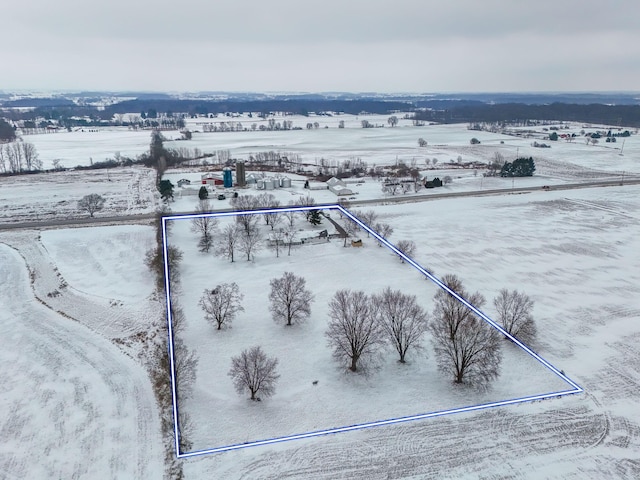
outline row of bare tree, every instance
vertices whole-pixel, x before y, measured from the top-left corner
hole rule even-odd
[[[470,309],[446,290],[441,290],[435,295],[433,317],[430,321],[427,313],[418,303],[417,297],[387,287],[381,293],[369,295],[362,291],[338,290],[329,302],[329,321],[325,335],[335,360],[353,372],[369,372],[378,365],[384,347],[391,345],[398,355],[399,363],[405,363],[409,350],[423,350],[424,333],[429,331],[438,369],[458,383],[484,386],[499,375],[502,356],[499,332],[488,325]],[[306,287],[306,280],[287,271],[282,277],[270,280],[270,309],[275,322],[289,326],[303,322],[309,318],[314,297]],[[258,345],[232,358],[232,368],[229,372],[239,393],[249,390],[254,401],[259,390],[267,397],[275,391],[277,359],[268,358]],[[535,326],[531,313],[533,301],[523,293],[503,289],[493,302],[504,331],[523,341],[533,341],[535,334]],[[205,290],[199,303],[206,316],[220,330],[232,322],[237,313],[244,310],[241,304],[243,297],[236,283],[219,285],[211,291]],[[485,298],[478,293],[469,294],[455,275],[446,275],[442,281],[449,288],[477,308],[484,306]]]
[[[235,218],[237,223],[227,225],[219,232],[218,227],[219,223],[217,218],[207,214],[212,210],[207,200],[202,200],[196,210],[197,216],[191,220],[191,228],[193,232],[199,234],[198,247],[201,252],[207,253],[213,248],[215,254],[227,258],[234,263],[237,250],[244,253],[248,262],[263,247],[265,242],[258,225],[261,216],[270,228],[270,235],[271,241],[269,245],[275,252],[278,258],[283,248],[287,248],[287,255],[291,254],[292,246],[296,244],[298,231],[295,227],[295,219],[301,214],[293,210],[286,210],[267,213],[254,213],[254,210],[262,208],[275,208],[281,205],[274,195],[267,193],[257,195],[241,195],[231,200],[231,205],[239,211]],[[316,202],[311,197],[307,196],[291,202],[291,205],[312,205]]]
[[[42,161],[39,159],[37,151],[33,144],[19,140],[7,143],[0,143],[0,173],[17,173],[25,171],[42,170]]]

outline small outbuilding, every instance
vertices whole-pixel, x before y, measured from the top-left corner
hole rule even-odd
[[[341,180],[335,177],[333,177],[326,182],[327,188],[335,194],[339,196],[344,196],[353,195],[353,191],[351,189],[347,188],[345,183]]]

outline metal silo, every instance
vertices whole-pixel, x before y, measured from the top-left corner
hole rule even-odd
[[[225,188],[230,188],[233,186],[232,173],[231,168],[227,167],[226,166],[223,170],[223,183]]]

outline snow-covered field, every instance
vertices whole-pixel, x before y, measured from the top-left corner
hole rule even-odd
[[[535,301],[534,314],[540,331],[534,349],[580,384],[587,391],[583,395],[389,427],[383,427],[266,447],[257,447],[184,462],[188,477],[264,478],[421,478],[426,475],[442,478],[636,478],[640,472],[640,427],[636,413],[640,380],[639,372],[640,305],[637,299],[640,292],[640,260],[636,253],[640,228],[638,187],[625,187],[564,193],[554,192],[379,207],[380,216],[395,227],[392,239],[410,238],[418,243],[417,259],[440,275],[455,271],[469,289],[492,299],[503,286],[527,292]],[[222,342],[194,309],[200,343],[212,342],[198,373],[201,386],[195,397],[204,401],[199,407],[215,419],[222,415],[216,406],[223,398],[234,414],[233,428],[245,428],[237,410],[244,408],[250,412],[242,418],[259,419],[261,428],[281,409],[285,424],[291,424],[298,407],[308,394],[321,397],[308,378],[296,376],[281,388],[287,392],[297,384],[297,395],[279,395],[255,405],[237,399],[227,386],[214,384],[220,362],[213,360]],[[247,325],[258,325],[256,334],[276,328],[265,309],[253,317],[248,307],[244,322],[239,318],[232,330],[223,333],[234,348],[243,341],[236,337],[252,337]],[[281,273],[271,253],[264,252],[251,264],[240,265],[258,282]],[[371,399],[356,401],[344,384],[345,389],[334,402],[346,410],[352,401],[354,413],[367,412],[371,405],[388,403],[390,393],[378,393]],[[368,290],[386,282],[369,273],[379,262],[367,264],[366,279],[352,279],[352,287]],[[450,387],[436,378],[425,377],[423,397]],[[503,366],[503,375],[527,378],[532,372],[518,373],[519,365],[507,360]],[[317,387],[332,388],[334,371],[329,368]],[[415,399],[408,393],[391,404],[400,410]],[[416,280],[426,302],[432,297],[424,280]],[[202,258],[195,267],[184,266],[184,281],[206,261]],[[198,297],[209,278],[199,277],[193,296]],[[354,253],[361,255],[385,251],[372,245]],[[318,404],[310,400],[307,409],[317,423]],[[394,271],[387,279],[412,286]],[[320,359],[312,367],[321,372],[329,359]],[[299,250],[294,261],[310,259]],[[383,371],[374,376],[374,385],[387,373]],[[247,278],[240,270],[232,279]],[[269,411],[260,419],[255,410]],[[347,263],[357,273],[356,260]],[[330,268],[338,262],[326,261],[322,263]],[[357,389],[372,388],[364,381]],[[336,282],[333,278],[327,288],[332,291]],[[491,302],[484,311],[493,315]],[[326,268],[311,260],[315,269]]]
[[[197,148],[204,152],[229,150],[232,158],[245,159],[250,155],[271,150],[299,154],[302,162],[314,166],[324,159],[333,164],[345,160],[362,159],[369,167],[389,165],[402,161],[410,166],[413,162],[426,178],[450,176],[454,182],[443,189],[421,190],[420,194],[531,186],[555,185],[560,183],[619,179],[640,174],[640,136],[635,134],[614,144],[587,145],[581,137],[570,143],[563,141],[549,142],[553,148],[543,149],[531,147],[532,139],[468,130],[466,124],[413,126],[410,120],[400,119],[398,126],[389,128],[386,116],[365,116],[370,122],[385,128],[360,128],[361,117],[341,115],[333,117],[286,117],[302,128],[309,122],[319,121],[320,128],[284,131],[202,132],[202,122],[229,121],[226,117],[215,119],[188,119],[188,126],[195,131],[192,141],[177,141],[180,132],[165,132],[167,148]],[[77,200],[90,193],[98,193],[106,198],[105,210],[96,215],[103,216],[153,212],[160,201],[154,186],[155,176],[152,170],[139,167],[89,171],[74,171],[0,178],[0,223],[24,220],[78,217],[87,215],[77,210]],[[133,157],[149,149],[149,131],[134,131],[123,128],[110,128],[95,132],[77,131],[25,136],[25,140],[35,144],[45,168],[51,168],[53,159],[59,159],[67,167],[113,158],[116,152]],[[449,162],[491,161],[497,151],[510,161],[518,156],[533,156],[536,163],[535,177],[514,179],[484,178],[481,170],[465,169],[443,165]],[[382,197],[381,184],[368,178],[361,186],[350,185],[357,200]],[[175,183],[181,178],[199,181],[202,168],[168,170],[165,178]],[[180,198],[181,190],[176,188],[176,202],[172,207],[174,212],[192,211],[197,197]],[[294,182],[292,189],[282,191],[284,203],[302,192],[302,181]],[[313,191],[312,195],[320,202],[335,202],[336,196],[329,192]],[[580,134],[584,125],[575,124],[563,132]],[[214,208],[228,208],[228,202],[213,202]],[[483,143],[473,146],[469,144],[470,137],[477,137]],[[429,142],[426,147],[418,147],[417,138],[423,138]],[[256,120],[245,117],[239,119],[248,127]],[[345,129],[336,128],[340,120],[345,120]],[[585,129],[591,131],[607,128],[594,126]],[[294,180],[302,178],[290,175]]]
[[[74,171],[4,177],[0,177],[0,223],[9,223],[38,220],[55,220],[72,218],[87,217],[87,212],[78,211],[77,202],[86,195],[98,194],[105,198],[104,209],[95,216],[110,216],[152,213],[158,205],[159,197],[155,184],[155,171],[140,167],[127,167],[103,170]]]
[[[403,160],[408,166],[414,159],[419,166],[425,166],[425,159],[436,159],[440,165],[461,158],[463,162],[492,160],[495,152],[501,152],[507,161],[520,156],[534,156],[539,174],[546,175],[551,173],[564,179],[573,178],[586,168],[619,175],[622,171],[640,173],[640,167],[636,159],[640,153],[640,138],[636,135],[607,144],[603,137],[598,145],[587,145],[580,131],[593,132],[611,127],[571,124],[569,129],[558,132],[580,135],[574,142],[540,140],[550,131],[544,131],[542,126],[529,128],[535,132],[535,138],[526,138],[480,131],[469,131],[466,124],[413,126],[411,121],[398,114],[399,122],[396,127],[390,127],[387,122],[388,116],[373,115],[355,116],[351,115],[274,117],[277,122],[287,120],[303,130],[271,131],[250,130],[252,123],[265,124],[269,121],[245,116],[232,119],[227,117],[186,119],[187,127],[194,133],[191,141],[177,141],[181,136],[178,131],[163,132],[167,140],[165,148],[189,148],[211,153],[221,150],[229,150],[232,158],[245,159],[250,155],[266,151],[288,152],[300,155],[303,162],[314,165],[322,159],[332,162],[360,158],[370,166],[390,165]],[[149,149],[150,131],[135,131],[122,127],[112,127],[93,131],[78,131],[28,135],[23,138],[35,145],[45,168],[52,168],[55,158],[68,168],[114,158],[116,154],[133,158]],[[250,131],[226,132],[204,132],[204,123],[217,124],[230,121],[239,122]],[[550,149],[533,148],[533,140],[550,144]],[[366,120],[382,128],[361,128],[361,120]],[[598,176],[598,172],[589,171],[579,174],[583,179]],[[426,147],[418,147],[419,137],[429,142]],[[306,123],[319,123],[319,128],[306,129]],[[469,145],[472,137],[479,138],[481,145]],[[342,119],[346,128],[337,128]]]
[[[640,478],[640,423],[636,412],[640,394],[640,258],[637,254],[640,231],[640,187],[627,186],[472,198],[371,207],[396,230],[390,240],[413,239],[418,245],[416,259],[439,275],[458,273],[468,290],[481,292],[489,301],[484,310],[492,317],[491,300],[502,287],[517,288],[533,297],[539,333],[534,349],[586,389],[583,395],[335,435],[182,460],[187,479],[212,478],[374,478]],[[0,357],[7,367],[0,403],[0,478],[160,478],[164,469],[160,420],[146,365],[148,355],[144,345],[154,340],[161,311],[151,294],[154,279],[142,263],[143,252],[153,243],[154,233],[150,227],[133,226],[34,231],[0,232],[0,318],[7,336]],[[274,435],[339,424],[356,412],[355,421],[430,410],[442,400],[442,391],[453,391],[459,405],[472,403],[432,370],[433,354],[409,364],[411,379],[393,397],[381,387],[400,384],[389,375],[396,366],[391,354],[381,370],[348,390],[348,377],[338,375],[324,348],[321,323],[326,317],[326,297],[341,284],[374,292],[382,284],[412,289],[429,310],[434,287],[369,240],[363,249],[343,249],[339,244],[309,245],[277,260],[273,251],[260,252],[253,263],[237,261],[238,277],[223,261],[196,253],[194,234],[177,227],[173,233],[185,251],[184,280],[196,278],[190,295],[196,300],[209,282],[251,280],[253,286],[245,291],[247,310],[224,335],[234,340],[221,346],[233,351],[277,328],[266,309],[266,283],[290,266],[304,272],[317,297],[310,322],[290,332],[300,337],[300,347],[319,354],[316,359],[303,354],[285,375],[283,358],[280,388],[272,399],[254,405],[234,393],[210,341],[220,340],[192,300],[182,301],[194,321],[188,331],[200,356],[198,386],[189,408],[198,420],[192,431],[194,448],[212,446],[222,434],[229,441],[254,439],[252,428]],[[318,118],[321,129],[286,132],[198,133],[178,146],[208,150],[232,149],[232,156],[267,150],[296,151],[306,159],[359,157],[373,165],[436,156],[440,163],[462,156],[464,161],[491,158],[498,149],[508,158],[533,154],[538,169],[531,185],[596,178],[618,178],[622,171],[640,174],[638,135],[626,139],[623,157],[609,145],[555,142],[550,149],[533,149],[531,140],[466,130],[466,125],[413,127],[401,121],[399,126],[363,130],[354,116],[344,129],[322,127],[338,118]],[[153,171],[135,168],[0,178],[0,217],[6,222],[73,216],[76,201],[88,192],[105,194],[110,209],[97,215],[152,212],[157,204]],[[505,357],[503,376],[491,391],[472,395],[521,394],[520,384],[553,389],[538,374],[515,357]],[[449,171],[455,182],[439,191],[511,187],[511,180],[482,178],[468,171]],[[79,146],[71,132],[62,143],[52,145],[50,158],[101,159],[90,140]],[[148,148],[148,131],[126,145],[117,143],[120,133],[112,132],[105,146],[126,155]],[[225,402],[240,412],[252,408],[252,417],[223,418],[212,397],[218,374]],[[323,391],[345,387],[334,411],[322,410]],[[380,197],[380,186],[369,180],[356,188],[358,199]],[[294,183],[294,189],[274,191],[283,204],[306,192]],[[192,210],[196,200],[192,197],[175,200],[173,211]],[[331,192],[312,192],[318,203],[336,201]],[[254,413],[275,406],[282,414],[268,418]],[[46,164],[47,151],[31,136]],[[416,147],[419,136],[430,142],[423,150]],[[210,423],[220,420],[221,429],[216,437]],[[332,272],[341,272],[340,280],[324,281]],[[424,384],[413,384],[414,374],[425,379]],[[483,143],[470,147],[472,135]],[[212,204],[228,207],[227,199]],[[287,408],[276,405],[280,395]],[[228,273],[219,281],[218,270]]]
[[[164,470],[160,422],[148,372],[145,345],[135,340],[152,333],[160,313],[149,300],[153,279],[142,263],[144,251],[155,239],[150,227],[128,226],[42,232],[28,231],[0,234],[0,317],[5,333],[0,357],[5,368],[3,393],[0,397],[0,469],[3,478],[134,478],[138,479],[161,478]]]
[[[345,366],[333,362],[324,335],[328,321],[328,302],[338,289],[364,290],[367,294],[378,293],[388,286],[416,296],[420,305],[428,311],[433,310],[432,298],[439,289],[407,264],[403,264],[386,248],[380,248],[374,240],[364,235],[362,248],[344,248],[342,239],[320,244],[305,244],[288,255],[277,258],[275,252],[263,251],[250,263],[240,253],[233,264],[224,258],[198,252],[196,235],[190,232],[190,219],[174,220],[169,243],[184,250],[179,297],[187,319],[185,331],[177,335],[200,359],[194,396],[180,403],[181,412],[189,414],[195,428],[187,436],[197,450],[339,427],[570,389],[568,385],[519,349],[504,345],[505,364],[509,366],[487,392],[454,388],[449,379],[438,373],[429,346],[424,353],[409,352],[408,365],[399,365],[394,348],[385,349],[381,370],[367,378],[345,373]],[[261,345],[268,354],[280,360],[278,389],[275,397],[257,404],[234,392],[231,380],[226,375],[232,357],[254,345]],[[304,277],[315,298],[311,317],[305,324],[288,328],[274,323],[268,310],[269,281],[282,275],[286,270]],[[245,296],[244,310],[228,331],[218,331],[206,319],[197,302],[205,290],[232,279],[239,285]],[[299,236],[315,236],[320,227],[309,228],[301,213],[296,226],[302,230]],[[415,237],[423,237],[430,226],[422,225],[413,232]],[[222,226],[235,220],[225,218],[220,221]],[[325,219],[323,228],[334,229]],[[266,236],[271,227],[261,225]]]

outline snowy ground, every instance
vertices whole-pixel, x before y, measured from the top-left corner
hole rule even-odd
[[[154,212],[160,199],[155,184],[155,172],[150,169],[139,167],[99,170],[74,171],[4,177],[0,177],[0,223],[9,223],[38,220],[51,220],[86,217],[88,213],[77,210],[77,202],[84,196],[90,194],[99,194],[105,198],[104,209],[94,215],[97,217],[102,216],[129,215]]]
[[[411,121],[401,118],[398,127],[360,129],[360,117],[343,115],[334,117],[291,117],[296,125],[305,126],[307,122],[319,121],[321,128],[286,131],[201,132],[203,119],[188,120],[189,125],[195,132],[192,141],[171,141],[179,136],[179,132],[163,132],[170,141],[164,142],[167,148],[198,148],[205,153],[229,149],[233,158],[246,159],[249,155],[270,150],[298,154],[304,163],[316,166],[323,158],[335,164],[343,160],[360,158],[371,167],[375,165],[393,165],[400,161],[415,165],[426,178],[450,176],[454,182],[440,189],[421,190],[420,194],[548,185],[605,179],[613,180],[640,174],[640,136],[635,134],[614,144],[588,145],[580,138],[570,144],[564,141],[552,142],[550,150],[531,147],[532,139],[467,130],[467,124],[412,126]],[[87,216],[77,209],[77,200],[90,193],[98,193],[106,198],[105,210],[95,215],[104,216],[153,212],[158,206],[159,198],[154,185],[155,173],[150,169],[132,167],[89,171],[75,171],[0,178],[0,223]],[[25,136],[26,140],[35,144],[46,168],[51,168],[53,159],[61,158],[64,166],[83,165],[113,157],[118,150],[123,156],[133,156],[148,150],[149,131],[135,132],[124,128],[111,128],[95,132],[79,131]],[[518,156],[534,156],[537,171],[534,177],[517,179],[483,178],[483,171],[446,166],[447,162],[491,161],[497,151],[510,161]],[[302,194],[310,193],[320,203],[336,202],[337,197],[329,191],[307,191],[302,189],[303,177],[288,174],[293,179],[292,188],[274,192],[284,204]],[[384,197],[380,183],[369,178],[360,185],[350,184],[356,200]],[[168,171],[165,177],[175,183],[182,177],[199,183],[202,169],[182,168]],[[198,196],[181,197],[181,189],[176,188],[176,203],[171,206],[174,212],[193,211]],[[367,116],[373,124],[386,125],[386,116]],[[574,123],[566,133],[579,133],[584,127]],[[213,208],[228,208],[228,201],[213,201]],[[478,137],[482,143],[473,146],[468,143],[471,137]],[[428,140],[428,147],[418,147],[417,138]],[[242,117],[240,121],[250,124],[259,120]],[[345,119],[345,129],[336,128],[340,119]],[[228,121],[223,117],[209,121]]]
[[[576,167],[593,169],[619,174],[623,171],[640,173],[640,167],[635,159],[640,152],[640,139],[637,134],[610,144],[603,137],[598,145],[587,145],[580,131],[593,132],[611,127],[604,126],[586,126],[576,123],[558,133],[575,133],[580,136],[570,143],[563,140],[555,142],[542,139],[551,131],[544,131],[542,126],[529,128],[534,131],[533,139],[487,132],[467,130],[467,124],[413,126],[411,121],[399,114],[399,124],[392,128],[387,123],[388,116],[372,115],[359,116],[347,115],[302,117],[298,116],[276,117],[276,121],[288,120],[303,130],[271,131],[203,132],[204,123],[239,122],[250,131],[251,123],[265,124],[269,121],[245,116],[233,120],[227,117],[187,119],[187,127],[194,133],[191,141],[175,141],[182,136],[178,131],[162,132],[168,140],[164,146],[168,148],[197,148],[204,152],[213,153],[220,150],[229,150],[232,158],[242,159],[259,152],[270,151],[288,152],[300,155],[303,162],[313,165],[323,159],[332,162],[360,158],[370,166],[390,165],[403,160],[408,166],[414,160],[421,166],[425,166],[425,159],[436,159],[441,164],[461,158],[463,162],[492,160],[495,152],[501,152],[508,161],[520,156],[534,156],[538,165],[538,173],[545,175],[551,169],[565,171],[564,175],[574,176]],[[149,149],[150,131],[131,131],[123,126],[94,130],[28,135],[23,138],[35,145],[45,168],[52,168],[54,158],[67,168],[113,158],[118,152],[121,156],[134,158]],[[384,128],[360,128],[362,119]],[[533,148],[533,140],[551,145],[550,149]],[[320,128],[306,129],[308,122],[318,122]],[[425,147],[418,147],[418,138],[424,138],[429,144]],[[472,146],[469,142],[472,137],[478,138],[482,144]],[[345,120],[345,129],[338,128],[339,120]],[[585,177],[593,176],[594,172],[586,172]]]
[[[164,470],[159,416],[146,365],[144,337],[151,334],[160,314],[149,297],[154,280],[142,264],[143,251],[154,242],[154,233],[150,227],[129,226],[42,232],[28,231],[0,234],[0,289],[7,294],[0,297],[0,320],[5,328],[5,341],[0,356],[5,368],[3,394],[0,398],[0,429],[3,439],[0,449],[0,468],[5,478],[134,478],[138,479],[161,478]]]
[[[324,335],[328,320],[328,302],[338,289],[364,290],[367,294],[378,293],[388,286],[416,296],[425,310],[432,311],[432,299],[438,289],[410,266],[402,263],[388,250],[364,235],[362,248],[344,248],[340,239],[317,245],[302,245],[289,256],[276,257],[275,252],[265,251],[256,254],[254,262],[247,262],[240,253],[234,262],[197,251],[197,237],[189,231],[190,220],[177,220],[171,231],[170,244],[179,246],[185,253],[181,270],[180,299],[187,319],[185,331],[178,335],[200,359],[194,396],[180,403],[181,412],[189,414],[195,430],[188,437],[197,450],[320,430],[570,389],[568,385],[519,349],[504,345],[505,364],[510,366],[488,392],[452,388],[450,380],[438,373],[429,347],[421,355],[410,351],[407,365],[399,365],[393,347],[385,350],[381,370],[367,378],[345,374],[345,366],[333,363]],[[236,394],[226,374],[233,356],[254,345],[261,345],[268,354],[280,359],[278,390],[275,397],[258,404]],[[306,324],[288,328],[274,323],[268,311],[269,280],[282,275],[287,270],[305,278],[309,289],[315,296],[311,317]],[[232,280],[237,282],[245,296],[243,311],[230,330],[219,332],[205,320],[198,303],[203,291]],[[296,226],[305,230],[299,236],[316,235],[301,216]],[[425,234],[425,225],[414,232],[418,237]],[[363,282],[362,272],[367,272],[367,280]],[[265,236],[270,228],[263,224]],[[223,219],[221,226],[233,220]]]
[[[638,399],[640,355],[637,346],[640,335],[639,273],[640,263],[636,253],[640,224],[637,186],[569,192],[553,192],[474,199],[464,199],[377,208],[382,218],[396,228],[392,240],[410,238],[418,243],[417,259],[440,275],[455,271],[463,280],[467,288],[493,298],[502,286],[526,291],[535,301],[534,313],[540,330],[535,350],[565,372],[587,391],[583,395],[451,417],[343,434],[186,460],[184,464],[188,477],[251,478],[417,478],[428,476],[451,478],[636,478],[640,473],[640,426],[635,413]],[[275,259],[263,254],[247,267],[257,280]],[[383,399],[354,403],[354,411],[358,412]],[[367,282],[352,281],[359,288],[370,288],[375,275],[367,275]],[[269,403],[262,402],[258,409],[278,408],[277,394]],[[206,361],[204,383],[218,366]],[[239,319],[230,336],[245,330]],[[518,366],[507,361],[505,371],[508,376]],[[274,328],[266,310],[263,319],[266,328]],[[219,415],[211,402],[206,406],[213,417]],[[440,388],[436,383],[425,382],[425,387]],[[300,384],[301,399],[307,386]],[[315,412],[316,404],[310,403],[309,410]],[[296,405],[284,398],[287,407]],[[350,398],[338,397],[348,405]],[[493,314],[490,304],[485,310]]]
[[[534,349],[584,387],[586,394],[561,399],[251,449],[182,461],[187,478],[558,478],[640,478],[640,426],[636,413],[640,388],[640,327],[638,238],[640,234],[638,186],[534,193],[374,207],[396,230],[391,240],[410,238],[418,243],[417,260],[440,274],[456,272],[469,290],[478,290],[490,299],[503,287],[522,289],[534,298],[539,337]],[[147,354],[143,345],[153,337],[160,312],[149,294],[153,280],[141,263],[144,250],[154,241],[149,227],[112,227],[0,233],[0,318],[8,335],[0,356],[7,366],[5,392],[0,398],[0,429],[4,434],[0,450],[0,470],[8,478],[160,478],[164,468],[159,416],[145,365]],[[622,171],[639,173],[640,137],[627,137],[620,157],[621,139],[615,145],[555,142],[550,149],[533,149],[530,139],[467,131],[465,125],[412,127],[402,120],[397,128],[360,129],[354,116],[343,132],[336,128],[287,132],[195,133],[193,142],[177,142],[178,146],[208,150],[232,149],[232,155],[269,150],[296,151],[309,160],[358,156],[373,165],[433,157],[441,163],[462,156],[464,161],[491,158],[498,149],[509,159],[517,154],[535,156],[538,174],[530,179],[515,179],[514,184],[552,185],[556,182],[621,177]],[[152,212],[157,204],[153,171],[135,168],[0,178],[0,222],[81,216],[75,209],[77,199],[89,192],[107,196],[108,214]],[[73,134],[51,134],[49,149],[30,136],[45,161],[83,158],[131,154],[148,149],[148,131],[119,144],[120,132],[110,132],[99,155],[90,138],[79,145]],[[511,187],[511,180],[476,177],[472,171],[449,170],[454,182],[439,192]],[[253,264],[243,266],[259,282],[281,273],[272,252],[261,252]],[[330,192],[308,192],[296,185],[290,190],[275,191],[282,203],[307,192],[320,202],[336,201]],[[380,186],[370,181],[356,187],[358,199],[379,197]],[[172,203],[173,211],[192,210],[197,200],[192,196]],[[201,382],[216,369],[201,359]],[[200,442],[208,441],[208,425],[199,425]],[[370,245],[356,254],[372,251],[383,257],[384,250]],[[416,147],[419,136],[430,142],[425,151]],[[264,308],[264,328],[276,328]],[[329,372],[318,385],[336,385]],[[483,143],[472,148],[467,142],[476,135]],[[366,282],[351,280],[359,288],[374,288]],[[392,257],[390,268],[407,270]],[[303,398],[313,377],[299,388]],[[339,119],[317,118],[322,126]],[[407,409],[417,397],[408,391]],[[292,408],[298,408],[292,381]],[[213,204],[228,207],[228,201],[211,200]],[[429,287],[419,278],[414,288]],[[426,303],[432,294],[419,290]],[[231,334],[244,327],[239,319]],[[320,271],[325,262],[311,261]],[[363,401],[363,417],[371,406]],[[304,260],[299,250],[292,261]],[[318,301],[313,314],[322,314]],[[519,376],[509,368],[503,374]]]

